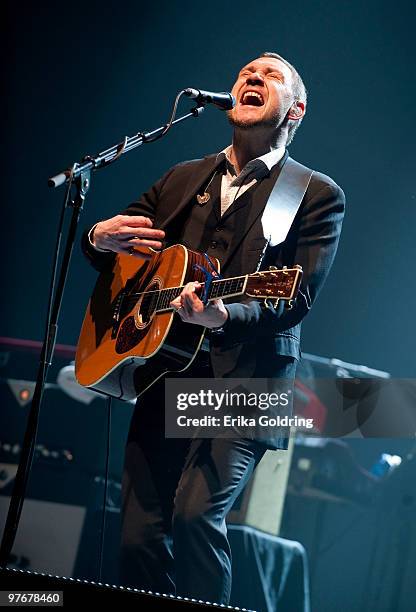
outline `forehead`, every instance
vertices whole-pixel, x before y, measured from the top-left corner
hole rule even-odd
[[[254,72],[257,70],[261,70],[265,72],[270,72],[277,71],[281,73],[285,78],[285,79],[290,80],[292,76],[290,68],[287,65],[277,58],[269,57],[261,57],[253,60],[241,68],[240,73],[246,70],[249,70]]]

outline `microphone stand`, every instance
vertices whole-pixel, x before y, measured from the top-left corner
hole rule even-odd
[[[192,117],[199,117],[204,109],[204,105],[200,103],[189,112],[175,120],[173,120],[179,98],[183,91],[177,95],[172,116],[168,124],[148,133],[139,132],[131,137],[125,137],[124,141],[93,156],[86,155],[80,162],[50,178],[47,185],[56,188],[66,183],[67,187],[65,194],[58,233],[50,291],[45,334],[39,362],[36,384],[26,427],[18,469],[16,475],[0,548],[0,569],[6,568],[14,543],[20,519],[34,454],[39,417],[48,371],[52,361],[58,329],[58,321],[79,220],[91,182],[91,173],[112,163],[128,152],[143,144],[153,142],[166,134],[170,127]],[[59,253],[65,212],[68,207],[72,207],[72,214],[55,292],[55,281],[57,274]],[[71,196],[72,185],[75,187],[75,196]]]
[[[72,173],[73,180],[79,178],[81,174],[104,167],[114,162],[122,155],[134,149],[143,144],[153,142],[163,136],[166,132],[168,127],[175,125],[191,117],[198,117],[204,111],[204,104],[199,104],[185,115],[171,122],[169,126],[165,125],[151,132],[146,133],[140,132],[131,137],[125,137],[123,142],[113,146],[94,156],[85,156],[81,162],[74,165],[72,169],[67,169],[48,179],[48,185],[51,187],[58,187],[66,182],[68,182]]]

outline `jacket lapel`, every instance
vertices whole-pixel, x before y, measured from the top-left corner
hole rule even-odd
[[[165,219],[161,219],[158,225],[159,229],[165,229],[168,224],[180,213],[191,200],[195,196],[217,167],[222,163],[221,159],[217,160],[217,155],[210,155],[202,160],[201,162],[190,175],[183,195],[179,202],[175,207],[173,211],[171,211]]]
[[[248,190],[242,196],[246,201],[241,204],[239,208],[243,207],[250,201],[250,206],[245,216],[246,221],[240,225],[241,231],[236,235],[225,259],[223,260],[222,269],[226,267],[227,263],[234,255],[240,247],[246,236],[258,218],[263,212],[268,201],[270,194],[284,164],[288,156],[287,152],[280,162],[271,170],[270,174],[261,180],[259,184]],[[252,191],[251,197],[244,198],[246,194],[248,195]],[[228,214],[232,214],[239,209],[234,209]]]
[[[232,203],[225,212],[222,218],[224,222],[228,217],[232,215],[245,206],[249,203],[251,199],[250,197],[256,190],[256,185],[253,185]]]

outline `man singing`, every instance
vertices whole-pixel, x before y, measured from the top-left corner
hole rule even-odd
[[[293,380],[300,355],[300,328],[302,319],[308,313],[330,270],[337,248],[344,211],[345,196],[333,179],[314,171],[298,210],[283,242],[276,244],[270,239],[275,229],[266,225],[263,214],[270,195],[288,159],[287,148],[306,111],[306,91],[300,75],[291,64],[275,53],[265,53],[242,68],[232,89],[237,105],[226,114],[233,127],[233,143],[222,152],[175,166],[123,213],[97,224],[83,235],[84,252],[96,269],[103,270],[114,264],[115,253],[129,253],[135,257],[144,257],[143,247],[162,248],[162,244],[180,243],[219,259],[223,277],[230,277],[250,273],[273,265],[279,268],[301,264],[304,277],[293,309],[271,309],[254,300],[242,299],[224,303],[220,299],[205,306],[197,296],[198,284],[189,283],[172,305],[185,323],[208,327],[209,349],[200,351],[192,366],[182,375],[188,377],[282,378]],[[287,447],[287,439],[279,435],[267,439],[168,439],[164,431],[164,382],[162,378],[139,398],[132,420],[126,447],[123,482],[121,582],[126,585],[226,604],[231,591],[231,558],[225,521],[228,512],[266,450]]]

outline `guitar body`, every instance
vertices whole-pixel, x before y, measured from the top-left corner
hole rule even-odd
[[[195,264],[207,266],[203,255],[189,250],[182,245],[174,245],[153,256],[151,260],[142,260],[126,255],[117,255],[113,269],[100,274],[87,308],[81,331],[76,355],[75,370],[76,378],[81,385],[123,400],[131,400],[140,395],[159,378],[169,372],[183,371],[192,363],[203,341],[205,327],[184,323],[168,306],[174,296],[165,291],[162,304],[158,300],[159,290],[182,286],[191,281],[204,282],[205,278],[200,270],[194,268]],[[214,262],[219,272],[219,262],[215,258]]]

